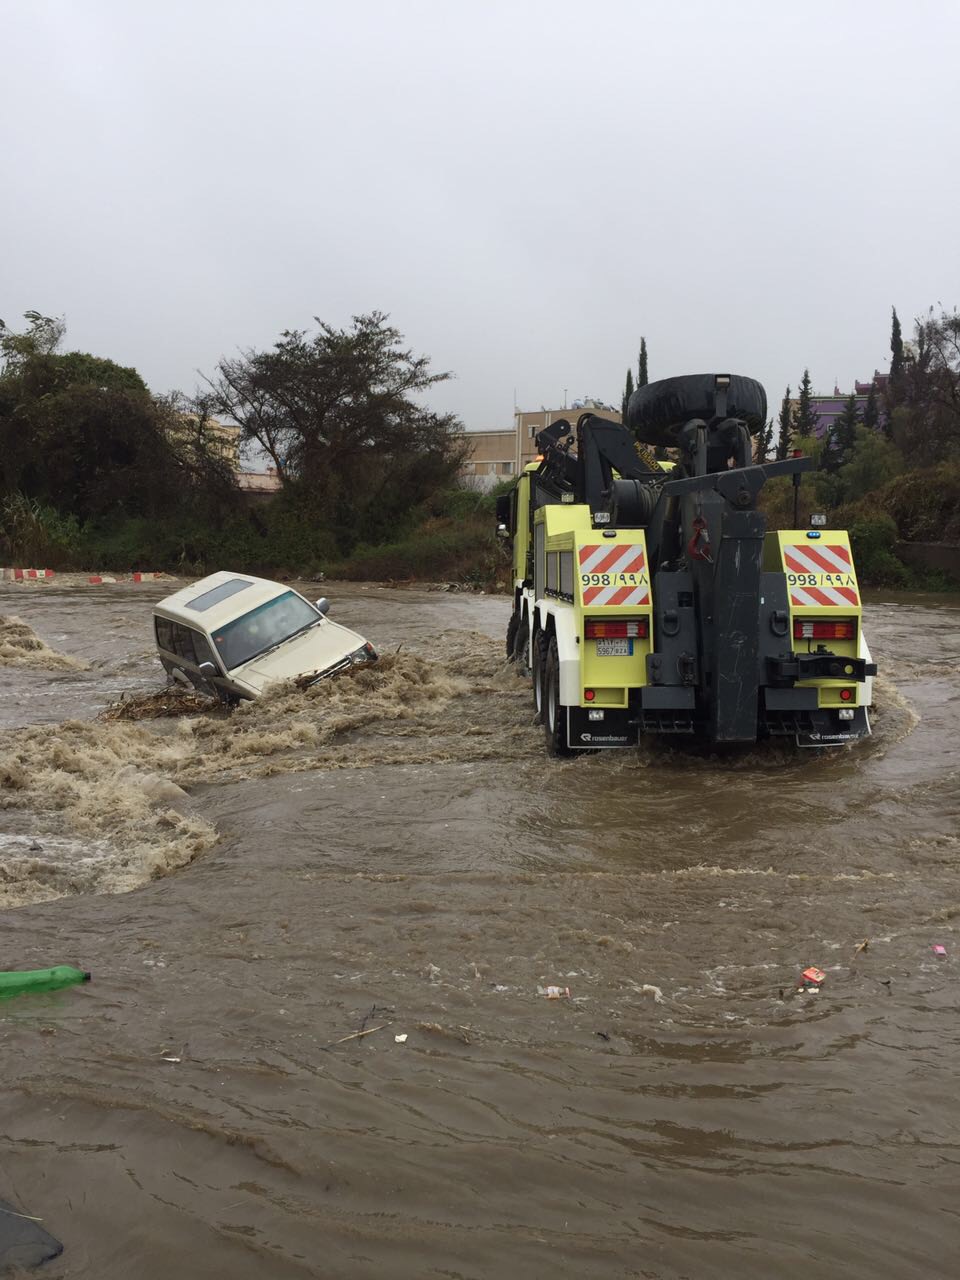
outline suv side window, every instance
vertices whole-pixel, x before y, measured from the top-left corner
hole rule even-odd
[[[174,652],[184,660],[198,666],[204,662],[212,662],[214,666],[218,665],[209,643],[203,634],[189,627],[178,623],[173,623],[173,640]]]
[[[194,649],[196,656],[196,661],[198,665],[206,662],[210,662],[216,667],[219,673],[219,665],[208,641],[204,635],[198,632],[190,630],[191,637],[192,636]]]
[[[174,624],[168,620],[159,616],[155,618],[155,630],[158,647],[168,652],[175,652],[174,645],[173,634]]]
[[[177,656],[192,664],[196,664],[196,660],[192,630],[178,623],[173,623],[173,648]]]

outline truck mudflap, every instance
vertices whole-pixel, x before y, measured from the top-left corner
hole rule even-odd
[[[634,705],[624,708],[592,708],[571,706],[567,709],[568,741],[571,749],[582,750],[636,747],[642,734],[693,734],[696,726],[694,707],[692,701],[689,707],[664,705],[652,710]]]
[[[639,730],[635,713],[628,708],[608,708],[598,709],[573,706],[567,708],[568,724],[568,741],[571,748],[581,750],[634,747],[639,744]]]
[[[793,737],[798,747],[834,747],[852,743],[870,735],[871,731],[868,710],[864,705],[848,709],[852,714],[848,719],[840,719],[840,710],[823,709],[804,711],[775,711],[767,709],[763,717],[763,728],[768,735],[776,737]]]

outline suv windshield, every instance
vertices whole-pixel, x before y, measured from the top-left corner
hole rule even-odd
[[[227,669],[232,670],[319,621],[320,616],[315,609],[291,590],[267,602],[213,633],[213,639]]]

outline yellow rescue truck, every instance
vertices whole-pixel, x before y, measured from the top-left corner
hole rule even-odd
[[[685,734],[713,743],[749,743],[768,736],[790,736],[803,746],[838,746],[868,735],[874,665],[862,631],[861,601],[848,534],[823,528],[770,532],[755,502],[765,479],[779,475],[799,476],[814,465],[807,457],[754,464],[753,435],[766,419],[766,393],[755,380],[735,375],[693,375],[649,384],[632,395],[625,426],[588,413],[580,416],[574,431],[566,420],[554,424],[536,437],[541,459],[524,470],[511,494],[498,501],[499,532],[513,543],[514,607],[507,634],[507,655],[532,677],[534,705],[552,754],[637,745],[641,734]],[[658,463],[645,444],[673,450],[677,465]]]

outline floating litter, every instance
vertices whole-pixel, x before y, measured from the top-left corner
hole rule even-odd
[[[811,965],[803,971],[800,978],[800,984],[797,988],[798,993],[819,994],[821,984],[825,981],[826,976],[825,972]]]

